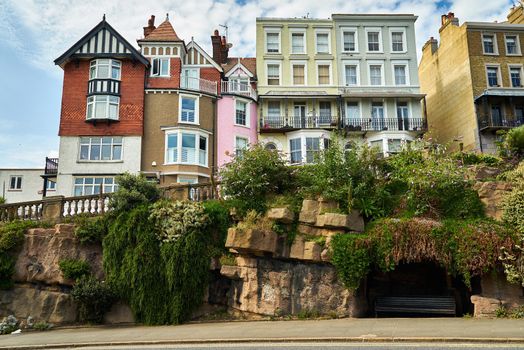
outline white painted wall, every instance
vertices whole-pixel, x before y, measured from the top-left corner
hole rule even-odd
[[[139,173],[141,162],[141,136],[123,136],[122,161],[79,161],[80,143],[80,137],[60,137],[59,160],[59,164],[57,180],[57,195],[73,196],[74,176],[93,176],[114,175],[121,174],[125,172],[135,173]]]
[[[43,180],[40,176],[44,173],[44,169],[0,169],[0,197],[4,197],[7,203],[12,203],[30,201],[38,200],[42,199]],[[22,176],[22,185],[21,190],[10,190],[10,176]],[[51,191],[48,195],[52,195]]]

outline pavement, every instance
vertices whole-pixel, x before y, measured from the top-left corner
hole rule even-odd
[[[429,318],[384,318],[374,319],[359,319],[237,322],[196,323],[174,326],[89,327],[56,329],[44,332],[29,332],[16,335],[0,336],[0,349],[57,349],[86,347],[135,346],[167,345],[214,344],[271,343],[277,342],[284,343],[354,342],[377,343],[381,342],[430,343],[443,342],[448,343],[509,344],[520,345],[524,350],[524,320],[506,319]]]

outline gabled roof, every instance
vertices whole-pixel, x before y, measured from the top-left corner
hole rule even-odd
[[[123,37],[110,25],[106,21],[104,15],[104,19],[69,49],[53,62],[61,67],[72,58],[87,58],[99,56],[122,58],[133,58],[145,65],[149,67],[149,61]]]
[[[239,68],[245,71],[247,75],[251,78],[256,76],[256,58],[251,58],[229,57],[226,64],[222,65],[225,73],[226,77],[230,75]]]
[[[179,38],[170,22],[169,22],[168,18],[162,23],[148,35],[144,38],[137,41],[139,42],[183,42],[183,40]]]
[[[223,68],[217,63],[216,63],[210,55],[201,47],[193,40],[192,40],[188,43],[187,48],[187,52],[190,54],[191,50],[195,50],[203,56],[207,62],[216,68],[218,71],[223,72]],[[192,64],[188,59],[187,54],[185,60],[184,64],[188,64],[188,65]]]

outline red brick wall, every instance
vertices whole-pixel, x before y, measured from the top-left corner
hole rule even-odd
[[[180,86],[181,62],[180,58],[176,58],[170,57],[170,77],[153,77],[149,76],[150,72],[148,72],[147,83],[146,88],[168,88],[172,89],[179,88]]]
[[[122,62],[121,83],[121,93],[119,115],[119,122],[97,122],[95,126],[94,122],[86,122],[87,94],[89,75],[89,60],[81,60],[78,64],[74,61],[68,63],[64,69],[64,76],[59,136],[77,136],[88,135],[99,136],[106,135],[141,136],[143,132],[144,100],[144,83],[145,69],[144,65],[125,60]]]
[[[217,82],[217,87],[219,95],[220,93],[220,80],[221,76],[219,71],[215,68],[210,67],[208,68],[201,68],[200,71],[200,79],[204,79]]]

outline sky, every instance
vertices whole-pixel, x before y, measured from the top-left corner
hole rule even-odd
[[[104,13],[108,22],[130,42],[136,46],[136,40],[142,36],[142,27],[147,26],[147,19],[154,13],[157,25],[163,21],[167,12],[178,35],[188,42],[192,37],[207,51],[211,53],[210,36],[214,29],[224,30],[219,25],[228,25],[228,41],[234,44],[230,56],[255,57],[255,17],[298,17],[327,18],[334,13],[413,13],[419,17],[416,23],[417,49],[420,56],[422,46],[430,36],[438,37],[440,15],[451,11],[462,21],[503,21],[515,0],[321,0],[199,0],[195,1],[179,0],[128,0],[118,1],[96,0],[0,0],[0,168],[20,168],[43,167],[46,156],[58,156],[58,129],[61,100],[63,71],[52,62],[101,21]]]

